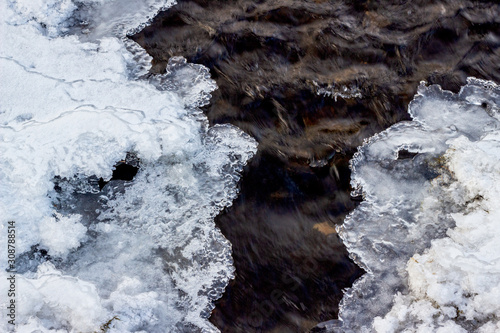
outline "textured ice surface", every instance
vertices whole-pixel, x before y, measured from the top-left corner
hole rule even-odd
[[[497,199],[500,193],[500,133],[498,113],[500,104],[500,88],[493,83],[471,78],[457,95],[436,86],[422,86],[408,109],[414,121],[397,124],[367,141],[352,160],[352,184],[365,199],[338,230],[352,256],[367,272],[343,297],[340,314],[342,327],[333,330],[349,332],[497,332],[500,328],[500,207]]]
[[[10,22],[23,23],[30,21],[37,23],[36,27],[45,34],[52,37],[70,34],[86,35],[90,39],[96,39],[108,36],[122,37],[140,30],[149,23],[158,12],[174,5],[176,0],[4,0],[8,3],[13,12],[18,15]]]
[[[316,90],[317,95],[320,95],[330,97],[337,101],[338,97],[345,99],[361,98],[362,96],[360,89],[356,87],[349,87],[344,85],[340,86],[334,85],[336,84],[325,86],[321,86],[316,82],[314,81],[312,82]]]
[[[228,125],[210,126],[198,107],[205,105],[216,86],[205,67],[188,63],[182,58],[172,58],[165,74],[156,76],[146,75],[150,58],[133,42],[125,38],[126,33],[139,27],[160,9],[173,3],[169,1],[74,1],[64,0],[42,1],[19,1],[1,0],[0,4],[2,40],[0,67],[3,83],[0,87],[0,207],[1,224],[0,243],[5,245],[7,221],[16,221],[18,262],[17,289],[17,332],[93,332],[112,319],[110,332],[178,332],[217,331],[207,320],[213,301],[219,297],[233,273],[230,245],[215,226],[213,218],[223,208],[230,205],[237,193],[236,186],[242,166],[255,153],[256,142],[236,128]],[[140,167],[133,181],[112,180],[100,191],[96,179],[110,180],[115,163],[128,155],[134,156]],[[0,279],[5,280],[7,254],[0,255]],[[1,309],[6,309],[6,283],[0,285]],[[4,319],[0,324],[0,332],[10,329]]]

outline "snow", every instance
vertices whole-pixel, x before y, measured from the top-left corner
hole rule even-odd
[[[0,85],[0,189],[0,242],[6,244],[8,221],[15,221],[17,261],[17,332],[94,332],[110,321],[110,332],[146,332],[218,331],[207,319],[214,300],[220,296],[234,272],[230,245],[214,224],[213,217],[236,198],[241,168],[256,151],[256,142],[238,129],[229,125],[208,126],[208,121],[199,108],[207,103],[216,86],[205,67],[187,63],[183,58],[172,58],[164,75],[146,75],[151,58],[133,42],[125,37],[128,32],[144,25],[160,9],[174,4],[170,1],[14,1],[0,1],[2,16],[0,24],[4,37],[0,54],[0,68],[5,84]],[[133,181],[112,180],[100,191],[96,179],[111,180],[113,165],[131,155],[141,166]],[[7,286],[0,284],[0,306],[6,310]],[[7,267],[7,252],[0,256],[0,267]],[[0,331],[8,331],[7,321],[0,322]],[[2,269],[0,279],[5,279],[11,274]]]
[[[381,332],[498,332],[500,315],[500,210],[497,199],[500,192],[500,139],[499,122],[500,88],[492,82],[470,78],[467,85],[456,95],[437,86],[422,86],[408,110],[414,121],[397,124],[366,142],[352,161],[354,187],[366,199],[346,220],[339,232],[352,256],[367,272],[343,297],[340,314],[344,331]],[[412,159],[398,159],[398,152],[401,148],[417,154]]]

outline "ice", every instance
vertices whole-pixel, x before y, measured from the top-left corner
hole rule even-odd
[[[344,85],[340,86],[333,84],[334,85],[320,86],[316,81],[312,81],[313,84],[316,90],[317,95],[320,95],[330,97],[337,101],[338,97],[340,97],[344,99],[348,99],[361,98],[362,96],[360,89],[354,86],[350,87]]]
[[[134,33],[148,24],[159,11],[164,10],[175,4],[175,0],[3,0],[8,2],[11,9],[14,13],[10,15],[10,22],[21,23],[29,21],[37,24],[32,25],[49,37],[56,37],[69,34],[77,34],[86,39],[95,40],[113,35],[119,37]]]
[[[77,327],[84,331],[90,331],[95,328],[95,324],[106,320],[105,311],[94,285],[74,277],[64,275],[51,264],[47,262],[39,266],[37,274],[35,278],[27,278],[21,277],[18,282],[18,288],[20,291],[20,297],[18,297],[19,307],[19,316],[27,318],[34,317],[34,320],[43,326],[42,322],[47,321],[56,327],[60,329],[67,327]]]
[[[50,249],[50,254],[56,256],[61,257],[68,253],[71,250],[78,248],[86,235],[87,228],[80,223],[81,216],[75,214],[73,215],[64,216],[56,213],[54,217],[45,217],[40,223],[40,243],[42,247]]]
[[[500,191],[500,135],[497,109],[500,104],[500,88],[492,82],[471,78],[457,95],[438,87],[421,85],[418,94],[410,104],[409,112],[414,121],[397,124],[367,141],[352,160],[352,184],[364,197],[364,201],[346,220],[339,232],[354,260],[368,272],[345,294],[341,305],[340,315],[342,327],[335,331],[353,332],[498,332],[500,313],[500,207],[496,202]],[[408,158],[399,158],[401,149],[411,153]]]
[[[109,332],[212,332],[217,330],[207,319],[215,299],[219,298],[233,273],[231,246],[214,224],[214,217],[235,198],[241,169],[256,150],[256,142],[238,129],[229,125],[210,126],[199,107],[208,104],[211,92],[217,87],[205,67],[187,63],[183,58],[172,58],[164,75],[147,74],[150,58],[126,34],[146,23],[159,10],[174,3],[170,1],[66,1],[10,1],[1,1],[3,43],[0,52],[0,69],[5,83],[0,86],[0,188],[1,243],[6,244],[8,221],[15,221],[17,261],[17,332],[93,332],[109,326]],[[132,181],[110,180],[116,163],[130,157],[140,168]],[[2,281],[8,278],[6,250],[0,257]],[[0,307],[6,310],[6,285],[0,284]],[[1,321],[0,331],[8,331],[7,321]],[[100,191],[98,179],[109,181]]]
[[[22,15],[12,18],[18,22],[16,23],[24,23],[28,20],[32,20],[38,23],[37,28],[44,29],[50,36],[57,36],[61,31],[66,29],[63,25],[72,15],[77,8],[76,4],[71,0],[20,0],[18,1],[6,0],[14,11]]]

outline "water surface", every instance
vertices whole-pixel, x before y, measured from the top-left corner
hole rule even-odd
[[[500,81],[500,6],[494,1],[381,1],[202,1],[183,1],[157,16],[151,25],[133,37],[154,59],[154,71],[162,72],[170,56],[182,55],[190,61],[207,66],[219,86],[205,112],[212,124],[231,122],[259,140],[259,151],[245,169],[239,198],[215,220],[232,245],[237,277],[227,288],[210,319],[224,332],[306,332],[320,322],[336,317],[343,288],[350,286],[363,272],[351,262],[334,229],[357,204],[359,198],[350,198],[348,161],[364,139],[401,120],[409,119],[406,110],[421,80],[456,92],[469,76]]]

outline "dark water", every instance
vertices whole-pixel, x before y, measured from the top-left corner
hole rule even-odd
[[[259,151],[244,171],[240,197],[215,220],[223,233],[231,241],[237,275],[212,313],[211,320],[222,332],[308,332],[320,322],[336,318],[343,288],[349,287],[363,272],[350,261],[334,229],[356,205],[358,198],[350,198],[348,161],[364,139],[400,120],[409,119],[405,111],[421,80],[440,84],[446,89],[457,91],[469,75],[500,82],[500,6],[497,1],[263,1],[179,0],[177,5],[156,17],[152,25],[133,37],[154,57],[154,71],[163,72],[170,56],[182,55],[192,62],[207,66],[219,87],[205,111],[211,123],[232,123],[258,139]],[[330,95],[317,94],[329,90]]]

